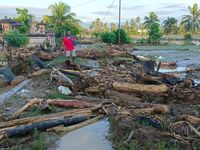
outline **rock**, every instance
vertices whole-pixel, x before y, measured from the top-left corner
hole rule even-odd
[[[0,70],[0,74],[6,81],[11,82],[15,77],[15,76],[11,70],[10,67],[6,67],[8,66],[1,68]]]
[[[9,81],[5,79],[6,78],[2,75],[0,75],[0,88],[8,85],[9,83]]]
[[[71,91],[68,87],[60,86],[59,85],[58,90],[59,92],[65,95],[69,95],[73,93]]]
[[[11,82],[11,86],[15,86],[19,84],[20,83],[25,80],[25,77],[23,76],[16,76]]]

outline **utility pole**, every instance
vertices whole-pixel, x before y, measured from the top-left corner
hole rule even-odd
[[[121,27],[121,0],[119,0],[119,21],[118,34],[118,45],[120,49],[121,41],[120,35]]]

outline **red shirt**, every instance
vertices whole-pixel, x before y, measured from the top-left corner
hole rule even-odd
[[[74,50],[74,44],[72,40],[67,37],[66,36],[63,40],[64,45],[66,49],[66,51],[70,51]]]

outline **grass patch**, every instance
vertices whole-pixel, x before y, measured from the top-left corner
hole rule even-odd
[[[48,115],[49,114],[61,112],[67,109],[59,107],[53,106],[51,106],[52,110],[51,112],[45,113],[41,111],[39,107],[35,106],[36,107],[33,107],[28,111],[22,114],[21,117],[22,118],[30,117],[37,116]]]
[[[31,145],[31,149],[34,150],[44,150],[45,146],[44,138],[42,137],[41,133],[38,132],[40,131],[35,130],[33,136],[34,136],[34,140]]]
[[[47,93],[47,96],[46,94],[45,99],[70,99],[73,97],[71,96],[66,95],[59,93]]]
[[[55,66],[65,62],[66,61],[66,57],[67,56],[64,55],[60,56],[56,58],[51,61],[44,62],[50,66]]]

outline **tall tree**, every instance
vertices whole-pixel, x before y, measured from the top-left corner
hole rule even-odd
[[[130,28],[129,23],[127,20],[124,25],[124,28],[126,32],[129,32]]]
[[[71,11],[70,6],[63,2],[59,2],[49,6],[48,9],[50,10],[51,14],[50,16],[45,16],[45,20],[48,21],[50,26],[53,26],[54,31],[61,36],[62,33],[67,30],[71,30],[74,34],[78,33],[80,30],[79,20],[75,18],[75,13],[71,13]]]
[[[97,18],[96,20],[91,23],[90,28],[91,29],[93,33],[102,32],[103,32],[103,24],[100,19],[101,18]]]
[[[169,34],[176,34],[178,30],[177,23],[178,22],[175,18],[171,17],[173,18],[168,17],[167,19],[163,21],[163,25],[164,33]]]
[[[102,28],[104,28],[104,32],[108,32],[109,31],[108,24],[106,23],[104,23],[104,27]]]
[[[19,32],[24,33],[30,32],[29,31],[30,27],[29,22],[31,20],[33,16],[33,15],[30,14],[28,10],[29,9],[24,9],[16,8],[16,13],[17,11],[18,17],[14,19],[16,20],[16,21],[22,24],[22,26],[18,28]]]
[[[116,26],[115,23],[112,22],[111,25],[111,31],[112,31],[116,30]]]
[[[133,19],[131,19],[130,24],[130,29],[132,34],[138,33],[137,32],[137,25],[135,20]]]
[[[150,12],[149,16],[145,16],[144,21],[145,19],[144,26],[145,24],[145,28],[148,28],[146,29],[150,28],[151,25],[157,23],[159,23],[159,20],[157,14],[153,12]]]
[[[184,25],[185,29],[186,32],[190,32],[194,33],[200,30],[200,8],[199,10],[198,6],[196,2],[192,7],[189,6],[188,8],[190,13],[189,15],[185,15],[182,17],[182,21],[181,24]]]

